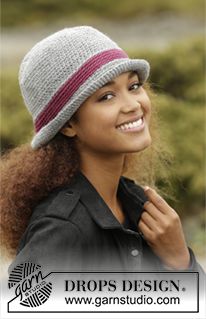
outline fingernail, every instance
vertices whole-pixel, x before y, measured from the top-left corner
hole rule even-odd
[[[144,187],[144,191],[146,191],[150,189],[149,186],[144,186],[143,189]]]

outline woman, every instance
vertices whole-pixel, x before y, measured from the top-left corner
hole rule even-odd
[[[33,118],[36,133],[31,143],[32,149],[26,145],[16,149],[4,156],[2,180],[2,200],[4,211],[2,219],[3,242],[13,253],[18,245],[17,255],[11,267],[24,262],[33,262],[51,270],[80,270],[129,270],[195,270],[199,267],[191,250],[187,248],[179,216],[151,187],[143,188],[127,178],[122,176],[128,166],[129,160],[135,152],[141,159],[139,153],[150,147],[152,156],[143,156],[138,165],[138,180],[145,176],[145,171],[149,176],[148,168],[151,162],[155,160],[154,148],[151,144],[151,133],[153,129],[151,114],[152,110],[149,96],[143,85],[149,76],[149,63],[144,60],[133,60],[108,37],[92,27],[82,26],[62,30],[39,42],[25,57],[21,65],[19,76],[20,86],[25,103]]]

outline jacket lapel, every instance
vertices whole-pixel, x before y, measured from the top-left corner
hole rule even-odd
[[[87,209],[90,215],[95,222],[102,228],[108,229],[112,229],[117,228],[122,229],[122,226],[115,217],[112,212],[103,199],[94,187],[86,177],[80,172],[78,172],[74,179],[73,183],[69,187],[72,191],[80,193],[80,200]],[[133,223],[137,224],[141,215],[143,211],[143,207],[144,203],[147,199],[144,194],[144,191],[130,180],[126,178],[121,177],[118,189],[118,196],[120,199],[123,206],[125,212],[129,217]]]

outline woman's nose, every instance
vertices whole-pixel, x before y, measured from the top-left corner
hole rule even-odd
[[[137,109],[141,107],[141,104],[137,97],[138,96],[136,96],[129,94],[125,94],[127,95],[123,95],[125,96],[121,98],[121,111],[125,113],[136,111]]]

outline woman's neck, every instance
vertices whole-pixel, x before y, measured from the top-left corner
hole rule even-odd
[[[109,207],[114,211],[118,209],[117,192],[119,183],[120,175],[121,177],[124,161],[124,155],[114,156],[115,157],[109,156],[111,157],[105,156],[95,156],[87,154],[86,156],[81,156],[81,164],[80,169],[82,172],[92,184],[98,192]]]

